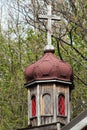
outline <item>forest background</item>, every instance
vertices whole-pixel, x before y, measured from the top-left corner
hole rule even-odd
[[[11,0],[0,0],[0,130],[15,130],[15,129],[27,126],[27,91],[24,87],[25,80],[24,77],[24,70],[26,66],[33,63],[39,59],[43,54],[43,49],[46,43],[46,39],[47,21],[39,19],[39,14],[47,14],[47,5],[49,2],[49,0]],[[80,113],[87,108],[87,0],[52,0],[52,14],[60,17],[62,21],[52,21],[52,30],[53,28],[52,37],[52,42],[55,47],[55,54],[61,59],[70,63],[73,69],[74,73],[74,82],[75,88],[72,93],[72,118],[76,117]]]

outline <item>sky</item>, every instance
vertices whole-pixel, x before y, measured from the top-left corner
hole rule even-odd
[[[7,4],[7,0],[0,0],[0,19],[1,27],[2,29],[6,29],[7,27],[7,21],[8,17]]]

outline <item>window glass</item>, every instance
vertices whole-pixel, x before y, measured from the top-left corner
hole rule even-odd
[[[42,98],[42,114],[51,114],[51,96],[49,94],[45,94]]]
[[[36,97],[34,96],[33,95],[31,99],[32,101],[32,116],[36,116]]]
[[[64,117],[65,113],[65,96],[62,94],[61,93],[58,97],[58,111],[59,115],[63,115]]]

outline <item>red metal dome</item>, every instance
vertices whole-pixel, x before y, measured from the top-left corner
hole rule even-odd
[[[73,78],[73,74],[71,66],[67,63],[59,59],[51,52],[46,52],[42,58],[35,63],[31,65],[26,68],[24,73],[25,75],[26,83],[30,83],[36,81],[51,80],[57,80],[63,82],[61,81],[66,82],[70,82],[72,83]]]

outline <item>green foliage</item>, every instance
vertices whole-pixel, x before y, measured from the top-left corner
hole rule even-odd
[[[25,79],[24,80],[24,75],[23,73],[26,66],[33,63],[39,59],[42,55],[46,40],[45,35],[46,37],[46,33],[37,32],[36,34],[33,30],[34,29],[26,29],[25,30],[21,23],[19,27],[19,22],[15,24],[15,27],[9,28],[7,32],[0,33],[0,130],[14,130],[18,128],[27,126],[27,91],[24,87]],[[76,5],[77,10],[75,10],[75,14],[74,15],[74,10],[70,8],[70,12],[68,12],[68,18],[70,22],[67,28],[68,30],[72,30],[72,41],[69,33],[66,34],[68,38],[64,39],[70,44],[68,45],[64,43],[59,40],[59,46],[58,44],[55,39],[56,38],[52,38],[53,44],[55,47],[55,54],[60,57],[60,53],[62,58],[62,59],[66,61],[71,64],[72,67],[74,72],[74,80],[75,88],[72,93],[72,117],[73,117],[77,116],[80,112],[86,109],[87,109],[87,84],[86,86],[87,80],[87,43],[86,45],[87,35],[86,37],[87,31],[86,29],[87,25],[86,19],[87,13],[87,2],[83,0],[78,1],[74,0],[74,2]],[[72,6],[73,7],[73,3]]]
[[[4,36],[4,34],[2,35],[0,35],[0,55],[1,59],[0,66],[0,83],[1,81],[0,88],[0,129],[3,130],[9,129],[10,130],[14,130],[18,128],[27,126],[27,91],[24,87],[25,80],[24,77],[24,73],[23,73],[26,66],[36,61],[42,55],[43,51],[42,52],[43,44],[44,41],[40,33],[38,35],[32,30],[30,30],[26,32],[26,35],[23,39],[21,35],[19,40],[19,37],[16,37],[16,39],[12,38],[14,39],[9,38],[8,40],[8,35]]]
[[[81,36],[82,35],[77,35],[74,30],[72,33],[73,38],[72,43],[71,45],[70,43],[71,41],[69,40],[71,40],[68,34],[68,38],[67,43],[68,41],[69,45],[66,44],[62,42],[61,44],[60,42],[60,50],[63,60],[64,60],[71,64],[72,68],[73,68],[74,76],[74,82],[75,88],[72,92],[72,118],[76,117],[79,114],[84,110],[87,108],[87,58],[86,60],[87,54],[87,47],[86,43]]]
[[[7,43],[7,39],[3,40],[3,36],[0,40],[1,41],[0,48],[0,55],[1,59],[0,66],[0,83],[1,81],[0,88],[0,129],[5,130],[5,129],[9,129],[10,130],[15,129],[20,126],[21,128],[21,125],[25,125],[27,122],[27,102],[26,91],[23,86],[24,82],[23,71],[22,60],[22,58],[20,62],[19,55],[20,53],[21,55],[21,51],[19,51],[18,45],[19,44],[15,42]],[[26,120],[23,119],[25,118]],[[18,49],[18,53],[17,51]],[[22,96],[22,100],[21,98]]]

